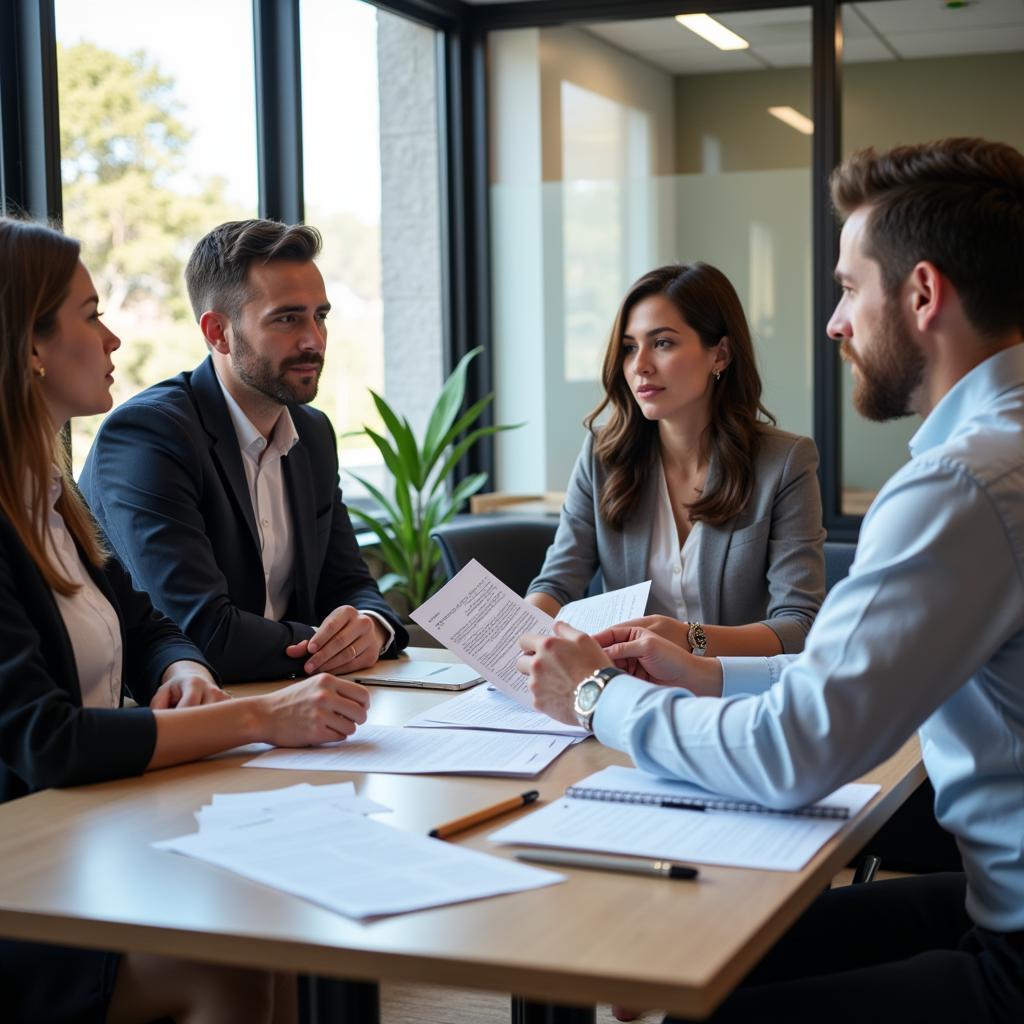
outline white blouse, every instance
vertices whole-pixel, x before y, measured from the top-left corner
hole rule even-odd
[[[79,589],[70,597],[53,592],[73,649],[80,687],[83,706],[114,708],[121,704],[122,648],[120,624],[116,611],[86,570],[64,521],[55,506],[64,488],[60,471],[53,466],[48,496],[49,508],[46,539],[49,554],[61,568],[66,578],[79,585]]]
[[[701,622],[702,618],[698,588],[700,569],[700,545],[701,523],[693,524],[684,544],[680,546],[663,467],[659,464],[657,500],[655,506],[647,573],[652,582],[647,612],[669,616],[680,621]]]

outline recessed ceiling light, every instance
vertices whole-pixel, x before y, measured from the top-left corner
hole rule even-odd
[[[677,15],[674,20],[722,50],[739,50],[749,48],[750,43],[713,18],[706,14]]]
[[[767,108],[770,114],[789,126],[806,135],[813,135],[814,125],[811,119],[790,106],[775,106]]]

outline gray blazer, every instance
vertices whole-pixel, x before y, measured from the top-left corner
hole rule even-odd
[[[817,476],[817,448],[811,439],[765,426],[756,462],[753,492],[747,507],[721,527],[704,524],[700,536],[700,602],[705,623],[730,626],[761,622],[775,631],[786,653],[800,652],[825,592],[821,496]],[[655,476],[647,484],[638,509],[622,531],[615,531],[600,518],[598,504],[607,473],[593,451],[593,436],[588,433],[571,477],[557,532],[538,577],[530,585],[529,592],[546,592],[562,605],[582,597],[596,570],[601,570],[605,589],[612,590],[644,581],[651,543],[651,527],[658,490]],[[716,461],[709,464],[706,487],[715,485]]]

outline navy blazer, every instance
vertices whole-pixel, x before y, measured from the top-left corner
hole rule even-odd
[[[336,439],[325,414],[307,406],[289,406],[299,439],[281,464],[291,512],[294,544],[293,594],[283,622],[265,619],[266,590],[257,529],[237,438],[212,362],[209,358],[198,367],[147,389],[112,412],[98,432],[79,483],[92,509],[135,582],[202,650],[227,682],[278,678],[302,673],[302,660],[287,657],[285,647],[310,637],[330,610],[345,604],[381,614],[395,629],[395,641],[387,653],[392,656],[409,642],[406,630],[381,594],[361,556],[339,488]]]
[[[156,739],[155,717],[148,708],[83,708],[74,652],[54,596],[7,517],[0,513],[0,802],[46,787],[97,782],[142,773],[152,756]],[[168,618],[155,611],[147,596],[133,589],[127,573],[113,557],[99,570],[83,560],[88,572],[119,615],[123,655],[121,692],[146,705],[160,684],[160,676],[171,663],[181,660],[206,661]]]

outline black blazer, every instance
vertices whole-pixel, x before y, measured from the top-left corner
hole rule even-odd
[[[286,657],[284,647],[309,637],[331,609],[346,604],[380,613],[396,630],[390,656],[408,644],[408,634],[381,594],[361,556],[339,488],[336,440],[327,416],[307,406],[289,406],[299,439],[281,464],[291,511],[295,554],[292,599],[283,622],[264,619],[266,594],[258,535],[237,437],[210,358],[195,369],[149,388],[110,413],[96,437],[79,484],[112,545],[137,584],[199,646],[227,682],[268,679],[302,673],[302,660]]]
[[[102,781],[142,773],[152,756],[156,738],[155,718],[149,708],[83,708],[73,648],[53,595],[6,516],[0,513],[0,803],[42,788]],[[141,705],[147,704],[159,685],[161,675],[170,663],[181,660],[207,661],[170,620],[156,612],[146,595],[133,590],[129,576],[114,557],[100,571],[85,562],[87,570],[119,615],[122,644],[122,699],[126,692]]]

